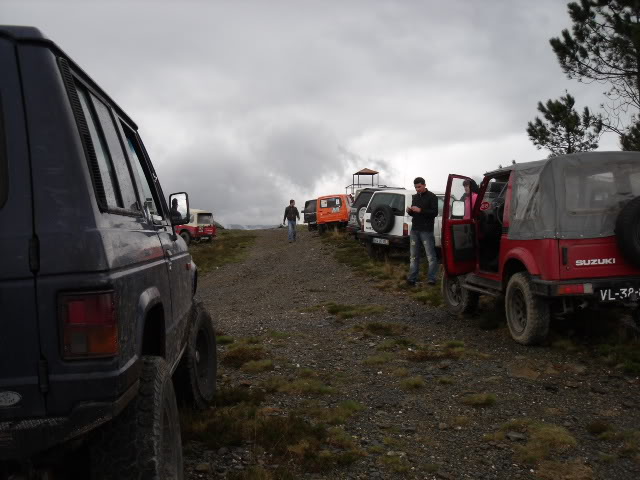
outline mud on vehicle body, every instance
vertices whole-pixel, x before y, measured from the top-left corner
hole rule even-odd
[[[36,478],[48,464],[79,448],[90,461],[81,479],[182,478],[182,459],[179,423],[173,384],[176,380],[178,399],[200,407],[212,400],[215,390],[215,345],[212,322],[202,305],[193,301],[198,273],[186,245],[172,228],[189,217],[189,205],[186,193],[171,194],[170,210],[135,123],[82,69],[34,27],[0,27],[0,224],[13,226],[0,234],[0,477],[16,474]]]
[[[507,322],[512,337],[521,344],[538,344],[546,338],[551,318],[564,316],[585,308],[605,308],[612,305],[622,305],[632,309],[637,319],[640,294],[640,152],[598,152],[567,155],[536,162],[518,164],[486,174],[470,219],[463,219],[465,202],[445,203],[443,234],[444,277],[443,294],[449,309],[455,313],[472,312],[477,305],[478,295],[504,296]],[[447,189],[448,196],[460,189],[466,177],[450,174]]]

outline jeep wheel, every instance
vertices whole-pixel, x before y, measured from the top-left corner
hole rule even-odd
[[[214,399],[216,388],[217,362],[215,333],[211,317],[202,303],[198,302],[194,307],[190,329],[187,348],[175,375],[176,392],[180,403],[199,409],[206,409]]]
[[[617,218],[616,223],[615,232],[620,250],[627,261],[631,264],[640,268],[640,197],[636,197],[625,205]]]
[[[181,438],[177,404],[168,366],[161,357],[143,357],[139,389],[137,397],[110,423],[104,426],[91,444],[91,478],[95,480],[131,480],[143,478],[154,479],[183,479],[183,463]]]
[[[507,324],[512,337],[517,342],[524,345],[534,345],[543,342],[548,335],[550,319],[550,307],[547,301],[533,294],[532,284],[529,273],[521,272],[513,275],[510,279],[506,290],[505,301],[505,307]]]
[[[180,235],[188,246],[191,242],[191,236],[187,230],[180,232]]]
[[[477,309],[479,300],[479,294],[462,287],[460,275],[451,277],[445,274],[442,276],[442,295],[448,311],[456,315],[473,313]]]

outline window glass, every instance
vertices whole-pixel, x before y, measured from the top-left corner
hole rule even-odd
[[[108,108],[105,104],[92,94],[90,94],[108,146],[114,164],[121,195],[125,209],[135,211],[140,210],[132,181],[131,176],[113,120]]]
[[[95,116],[90,108],[86,92],[81,88],[77,88],[78,95],[88,127],[96,155],[101,178],[104,187],[107,205],[109,207],[123,207],[123,203],[118,190],[116,177],[114,167],[103,137],[98,128]]]
[[[138,147],[137,140],[134,133],[125,125],[122,126],[126,137],[129,156],[135,171],[134,174],[138,188],[142,195],[144,204],[148,209],[154,220],[161,220],[162,216],[158,207],[158,202],[153,189],[151,180],[147,172],[146,165],[143,165],[144,160]]]
[[[198,215],[198,224],[212,224],[213,222],[213,215],[210,213],[201,213],[199,214]]]
[[[367,205],[370,199],[373,194],[373,192],[361,192],[356,198],[353,205],[354,208],[359,208]]]
[[[392,200],[393,194],[387,193],[375,193],[372,198],[368,206],[367,211],[369,214],[377,205],[383,204],[390,205]]]
[[[0,207],[1,209],[7,199],[8,195],[8,161],[6,147],[6,142],[3,112],[1,97],[0,99]]]
[[[335,197],[333,198],[329,198],[321,199],[320,202],[320,207],[323,208],[331,208],[340,207],[341,203],[341,199],[339,197]]]
[[[444,197],[440,197],[439,195],[438,200],[438,216],[442,216],[443,215],[444,203]]]

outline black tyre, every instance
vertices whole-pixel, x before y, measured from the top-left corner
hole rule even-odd
[[[189,232],[185,230],[185,231],[180,232],[180,235],[188,246],[191,242],[191,236]]]
[[[533,292],[532,283],[528,273],[521,272],[515,274],[511,277],[507,286],[505,298],[505,308],[507,324],[512,337],[517,342],[524,345],[534,345],[539,344],[547,338],[550,320],[550,306],[546,300],[537,296]]]
[[[215,332],[212,319],[202,303],[198,302],[194,307],[191,318],[191,322],[187,348],[175,374],[175,381],[176,393],[180,404],[199,409],[205,409],[212,403],[216,390],[217,358]]]
[[[619,247],[626,260],[631,264],[640,268],[640,197],[636,197],[625,205],[617,218],[616,223],[615,231]]]
[[[93,440],[91,448],[91,478],[95,480],[146,480],[183,479],[183,463],[181,438],[177,404],[169,369],[164,360],[159,357],[143,357],[139,391],[137,396],[116,419],[104,426]]]
[[[445,273],[442,278],[442,294],[447,310],[455,315],[472,313],[477,309],[480,295],[461,286],[461,276],[449,276]]]
[[[390,231],[393,227],[395,217],[391,208],[389,205],[378,205],[373,209],[370,220],[372,228],[378,233],[386,233]]]

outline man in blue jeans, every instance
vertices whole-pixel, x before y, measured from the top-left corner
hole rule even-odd
[[[421,176],[414,179],[414,186],[416,190],[416,194],[412,196],[412,205],[407,208],[407,212],[412,218],[412,228],[410,236],[410,269],[407,283],[412,286],[415,286],[418,280],[420,271],[420,264],[422,248],[425,250],[429,265],[428,270],[428,284],[432,286],[436,284],[439,267],[435,248],[434,225],[434,220],[438,213],[438,200],[435,194],[426,189],[425,181]]]
[[[295,202],[292,198],[290,201],[290,205],[285,209],[283,223],[285,223],[285,219],[288,223],[288,237],[289,243],[296,241],[296,217],[298,221],[300,219],[299,212],[295,206]]]

